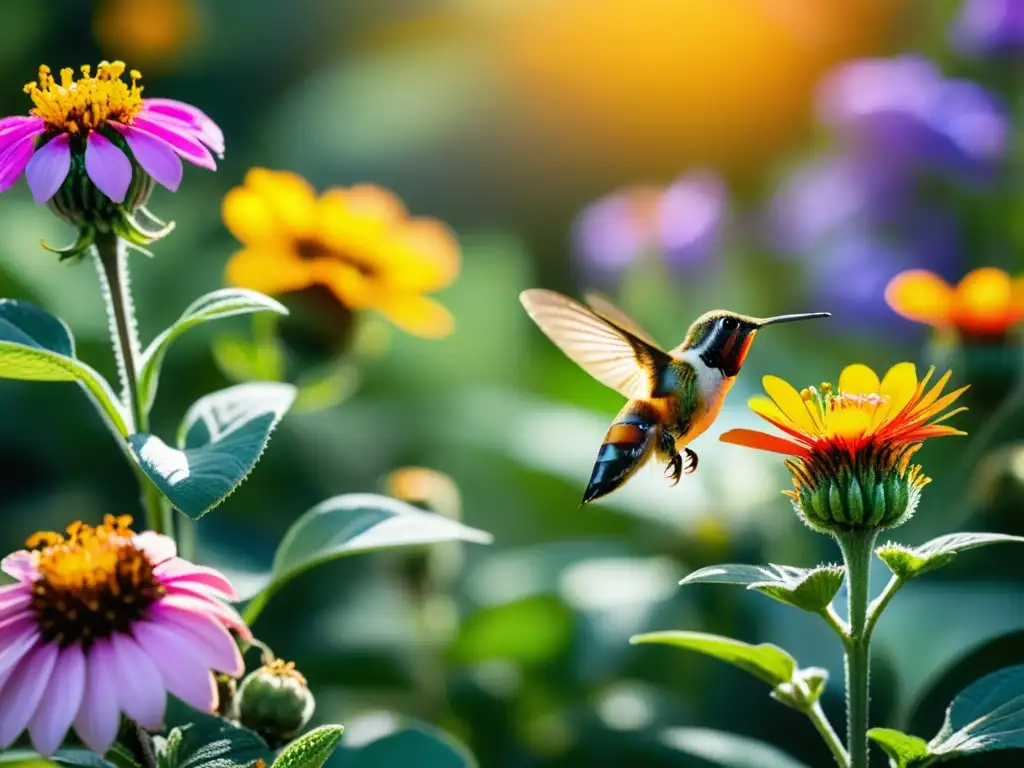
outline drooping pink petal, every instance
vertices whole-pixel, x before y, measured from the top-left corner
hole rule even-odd
[[[158,567],[166,561],[176,557],[177,552],[175,542],[171,537],[151,531],[145,531],[132,537],[132,544],[144,553],[154,567]]]
[[[0,677],[12,669],[41,641],[38,630],[31,618],[26,619],[22,618],[0,630]]]
[[[29,124],[41,127],[44,127],[43,119],[36,116],[30,115],[19,115],[17,116],[11,116],[0,119],[0,135],[14,128]]]
[[[25,584],[33,584],[39,577],[32,553],[22,550],[13,553],[4,558],[0,563],[0,569],[9,576]]]
[[[183,633],[183,640],[193,649],[196,656],[208,668],[237,677],[244,673],[244,663],[237,644],[225,627],[214,618],[202,615],[170,605],[161,605],[154,609],[154,619],[159,623],[170,626]]]
[[[220,128],[212,119],[199,109],[186,103],[170,99],[155,98],[143,100],[143,112],[177,120],[191,127],[195,130],[197,137],[213,151],[219,155],[223,154],[225,148],[224,135]]]
[[[251,632],[239,615],[235,610],[206,594],[199,588],[194,588],[186,584],[167,585],[167,595],[159,602],[160,606],[164,604],[203,615],[211,616],[227,627],[236,631],[245,639],[251,639]]]
[[[164,121],[158,122],[137,115],[133,122],[132,127],[152,134],[170,144],[180,156],[198,166],[212,170],[216,170],[216,163],[211,153],[190,131],[176,128]]]
[[[85,686],[80,706],[74,720],[74,728],[80,739],[93,751],[100,755],[106,754],[116,737],[120,722],[120,712],[118,702],[118,670],[112,648],[106,639],[95,641],[86,655],[85,661],[86,665]]]
[[[6,127],[0,126],[0,153],[18,141],[28,136],[35,136],[39,135],[45,131],[45,126],[40,118],[14,118],[22,122],[7,125]],[[0,120],[0,125],[4,122]]]
[[[85,159],[86,172],[96,187],[115,203],[123,202],[132,179],[132,164],[123,151],[97,131],[91,131],[87,140]]]
[[[15,584],[4,587],[0,587],[0,622],[12,615],[24,609],[31,603],[33,593],[21,584]]]
[[[153,571],[165,583],[174,583],[187,582],[203,585],[223,595],[229,600],[237,600],[238,596],[233,587],[226,577],[217,570],[210,568],[193,564],[180,558],[174,558],[164,562]]]
[[[30,161],[35,150],[35,133],[23,137],[5,149],[0,156],[0,192],[10,189],[22,174]]]
[[[13,671],[4,686],[3,695],[0,699],[0,749],[7,749],[24,730],[40,705],[43,694],[49,682],[59,654],[58,646],[54,643],[44,643],[36,646]],[[44,702],[42,706],[48,706],[49,702]]]
[[[212,675],[181,641],[182,635],[175,630],[156,622],[144,621],[133,625],[134,637],[140,646],[157,665],[167,690],[172,694],[199,711],[211,712],[217,705],[217,689]]]
[[[173,192],[178,189],[183,175],[183,168],[181,160],[173,148],[166,142],[149,133],[111,121],[109,124],[123,135],[135,159],[145,172],[163,186]]]
[[[121,708],[127,715],[145,728],[151,730],[162,730],[166,706],[166,692],[161,675],[154,663],[131,636],[115,632],[110,638],[111,646],[117,663],[118,695]]]
[[[37,752],[49,757],[60,747],[80,707],[85,687],[85,657],[79,645],[75,644],[61,650],[41,704],[29,724],[29,731],[32,743]]]
[[[53,196],[64,182],[70,169],[71,155],[68,134],[60,134],[35,151],[25,168],[26,178],[36,204],[43,204]]]

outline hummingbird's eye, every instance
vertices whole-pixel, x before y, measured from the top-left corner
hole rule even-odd
[[[738,326],[738,322],[736,318],[726,316],[728,317],[723,318],[721,322],[723,328],[728,329],[733,329]]]

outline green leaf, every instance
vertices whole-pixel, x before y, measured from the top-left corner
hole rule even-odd
[[[735,734],[710,729],[680,727],[667,730],[660,734],[659,739],[664,745],[672,749],[703,760],[707,763],[724,768],[808,768],[804,764],[796,760],[770,744]]]
[[[892,729],[884,728],[873,728],[867,732],[868,737],[880,745],[888,754],[896,768],[905,768],[914,762],[929,757],[928,744],[921,738]]]
[[[567,649],[571,642],[575,626],[575,619],[572,611],[563,601],[552,595],[529,595],[509,603],[479,608],[466,618],[450,651],[452,657],[462,664],[479,664],[497,659],[511,661],[524,666],[534,666],[546,663]]]
[[[212,320],[265,311],[285,315],[289,312],[283,305],[271,298],[255,291],[239,288],[225,288],[204,295],[190,305],[176,322],[158,335],[143,353],[140,363],[139,385],[142,404],[147,414],[152,407],[158,386],[160,369],[167,350],[173,341],[190,329]]]
[[[843,566],[825,565],[812,569],[773,565],[764,566],[733,564],[708,566],[690,574],[679,583],[683,585],[702,583],[720,583],[744,586],[748,589],[760,592],[780,601],[814,613],[820,612],[831,603],[843,582],[845,572]]]
[[[272,594],[285,583],[306,570],[335,559],[365,552],[454,541],[488,544],[492,539],[491,535],[458,522],[391,498],[374,494],[347,494],[328,499],[305,513],[290,527],[278,547],[267,583],[246,609],[245,615],[250,624]]]
[[[332,760],[332,765],[341,768],[458,768],[477,768],[477,763],[470,751],[448,734],[432,726],[403,718],[388,712],[379,712],[366,715],[351,723],[346,736]]]
[[[6,768],[48,768],[56,763],[48,760],[32,750],[20,749],[9,749],[7,750],[0,750],[0,764]]]
[[[317,728],[296,739],[283,750],[273,764],[273,768],[321,768],[334,751],[345,729],[339,725],[326,725]]]
[[[1024,537],[992,533],[954,533],[933,539],[918,547],[908,547],[893,543],[889,543],[876,549],[876,553],[895,575],[903,579],[913,578],[947,565],[961,552],[992,544],[1010,542],[1024,542]]]
[[[790,681],[798,668],[794,658],[781,648],[767,643],[753,645],[725,637],[702,633],[682,631],[663,631],[634,636],[630,640],[631,644],[663,644],[694,651],[717,658],[745,670],[774,687]]]
[[[289,384],[258,382],[238,385],[201,398],[187,412],[179,434],[178,449],[171,448],[158,437],[146,434],[132,435],[129,439],[130,449],[143,470],[175,507],[193,519],[198,519],[219,504],[243,482],[262,455],[272,431],[295,397],[295,388]]]
[[[219,717],[204,714],[194,722],[173,729],[166,739],[155,738],[159,768],[247,768],[258,760],[263,760],[268,766],[273,760],[272,752],[262,738],[254,732]]]
[[[948,757],[1007,749],[1024,749],[1024,665],[1018,665],[994,672],[974,682],[955,697],[947,712],[944,724],[939,733],[928,745],[930,755]]]
[[[117,768],[114,764],[91,751],[83,748],[65,748],[57,751],[52,758],[53,763],[71,768]]]
[[[75,382],[82,386],[113,429],[122,436],[129,435],[128,416],[107,381],[95,370],[75,358],[74,342],[70,331],[63,322],[30,303],[3,298],[0,302],[0,378],[32,381]]]

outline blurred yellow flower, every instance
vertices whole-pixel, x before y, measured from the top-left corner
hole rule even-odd
[[[964,334],[978,336],[1002,336],[1024,318],[1024,277],[1011,278],[1007,273],[999,269],[987,267],[971,271],[954,287],[932,272],[919,269],[906,271],[893,278],[887,286],[885,296],[890,307],[903,317],[941,329],[954,329]]]
[[[424,294],[447,287],[458,274],[461,258],[457,241],[448,227],[436,219],[409,217],[401,201],[383,188],[367,185],[328,189],[319,196],[300,175],[258,168],[249,171],[242,186],[230,190],[223,200],[223,218],[230,231],[247,247],[233,256],[226,267],[229,283],[274,295],[322,285],[344,306],[352,310],[375,309],[405,331],[425,338],[441,338],[453,331],[453,318],[441,304]]]

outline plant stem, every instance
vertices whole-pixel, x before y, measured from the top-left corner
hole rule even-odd
[[[817,730],[827,744],[840,768],[847,768],[850,764],[849,756],[840,739],[822,709],[820,703],[816,701],[806,713]]]
[[[131,429],[133,433],[148,432],[148,416],[140,397],[138,382],[140,349],[127,265],[127,244],[113,232],[97,233],[94,248],[109,320],[110,332],[122,389],[122,399],[131,415]],[[141,502],[146,514],[147,527],[155,532],[173,536],[173,521],[172,510],[159,491],[144,473],[136,465],[136,472],[142,492]]]
[[[869,757],[867,733],[869,712],[870,640],[868,613],[870,570],[874,544],[878,534],[876,529],[850,531],[836,536],[846,564],[849,630],[845,645],[845,661],[848,726],[847,743],[851,768],[867,768]]]

